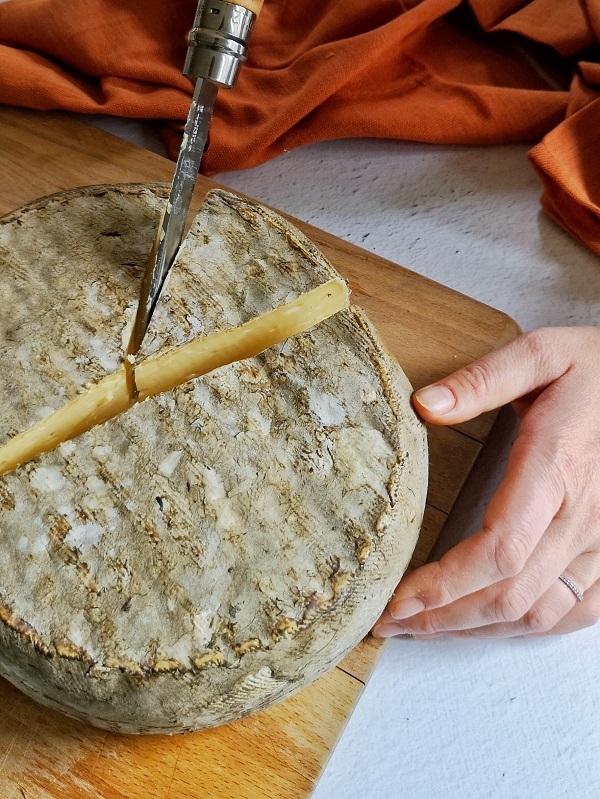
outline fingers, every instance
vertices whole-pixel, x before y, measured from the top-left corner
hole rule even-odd
[[[535,636],[563,634],[579,630],[597,623],[600,618],[600,580],[591,584],[583,578],[574,578],[573,581],[583,593],[583,601],[579,601],[574,593],[558,578],[548,590],[519,621],[509,624],[494,624],[474,629],[449,633],[453,637],[504,638],[531,635]],[[571,580],[571,574],[581,573],[581,560],[574,562],[565,572]],[[596,566],[595,575],[600,570]],[[417,636],[425,638],[434,636]]]
[[[562,342],[569,334],[564,331],[543,329],[524,334],[514,341],[443,379],[416,392],[413,397],[415,409],[426,421],[436,424],[453,424],[469,420],[482,413],[502,406],[540,389],[563,375],[571,366],[571,359],[566,346],[554,346],[555,339]]]
[[[575,558],[568,568],[551,576],[538,574],[543,557],[516,579],[466,598],[444,609],[417,615],[403,623],[395,621],[387,611],[373,631],[378,638],[402,634],[411,634],[416,638],[453,637],[503,638],[527,635],[561,634],[595,624],[600,617],[600,580],[596,579],[600,572],[600,552],[582,554]],[[584,596],[581,603],[575,592],[559,579],[558,573],[564,574]],[[527,587],[532,585],[539,581],[540,590],[528,591]],[[561,535],[565,531],[562,526],[553,533]]]
[[[575,554],[569,535],[570,521],[560,519],[552,523],[530,557],[524,569],[514,577],[495,583],[436,610],[421,613],[397,623],[402,632],[425,633],[452,631],[501,623],[518,622],[527,614],[541,596],[556,582],[565,562],[570,562]],[[591,575],[600,574],[600,555],[592,562],[587,570]],[[394,606],[390,603],[388,622],[394,619]],[[568,611],[567,605],[561,615]],[[537,619],[532,619],[532,624],[536,624]],[[560,615],[554,621],[559,621]]]
[[[510,456],[505,476],[486,512],[483,530],[454,547],[437,562],[425,565],[402,580],[389,604],[390,615],[400,620],[423,611],[442,607],[520,573],[546,530],[560,509],[563,498],[563,487],[549,477],[545,453],[540,448],[532,449],[524,442],[517,439]],[[558,563],[564,564],[566,555]]]
[[[596,624],[600,619],[600,580],[597,580],[594,584],[585,591],[583,602],[575,602],[568,613],[546,634],[567,634]]]

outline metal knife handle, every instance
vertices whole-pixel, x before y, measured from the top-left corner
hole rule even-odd
[[[221,0],[200,0],[193,27],[188,36],[188,50],[183,72],[186,75],[211,81],[220,86],[231,88],[235,84],[241,64],[247,58],[247,43],[255,20],[262,4],[262,0],[243,0],[238,4]]]

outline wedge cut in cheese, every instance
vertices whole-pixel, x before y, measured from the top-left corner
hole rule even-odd
[[[127,365],[117,373],[104,379],[26,431],[16,436],[0,448],[0,476],[9,471],[109,420],[129,409],[135,403],[169,390],[222,366],[257,355],[264,350],[311,328],[349,305],[349,294],[345,282],[340,279],[332,279],[287,304],[264,314],[240,326],[191,341],[131,368],[136,393],[133,397],[129,382]]]
[[[131,405],[122,358],[145,264],[169,189],[158,186],[91,186],[43,199],[0,219],[0,287],[5,311],[0,316],[0,442],[6,442],[3,470],[23,459],[27,435],[33,435],[29,456],[69,433],[79,434],[0,477],[0,674],[44,705],[103,728],[128,733],[170,733],[196,730],[230,722],[285,698],[339,662],[371,629],[407,566],[417,539],[427,488],[426,436],[410,405],[411,386],[361,310],[346,304],[347,287],[321,253],[293,226],[266,208],[223,191],[210,192],[181,249],[134,368],[140,402]],[[319,296],[334,306],[320,307]]]

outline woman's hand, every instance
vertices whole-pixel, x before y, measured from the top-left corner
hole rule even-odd
[[[485,514],[482,530],[449,551],[439,561],[427,564],[404,577],[373,632],[383,638],[408,632],[418,638],[440,635],[498,637],[570,632],[593,624],[600,619],[600,329],[594,327],[537,329],[435,384],[416,392],[413,405],[425,421],[443,425],[456,424],[511,402],[520,418],[519,433],[509,458],[505,475]],[[584,595],[582,602],[558,576],[563,575]]]

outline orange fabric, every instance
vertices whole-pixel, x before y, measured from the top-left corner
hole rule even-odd
[[[600,108],[600,68],[588,55],[600,37],[600,5],[592,0],[327,0],[311,3],[300,0],[267,0],[250,42],[250,57],[234,90],[220,92],[203,169],[207,174],[252,166],[309,142],[344,137],[385,137],[444,143],[491,143],[542,139],[529,154],[544,183],[543,205],[552,217],[591,248],[600,253],[600,157],[596,145]],[[172,156],[178,151],[181,126],[189,107],[191,85],[181,74],[186,48],[186,35],[194,16],[197,0],[68,0],[10,0],[0,4],[0,102],[42,109],[59,109],[161,120]]]

